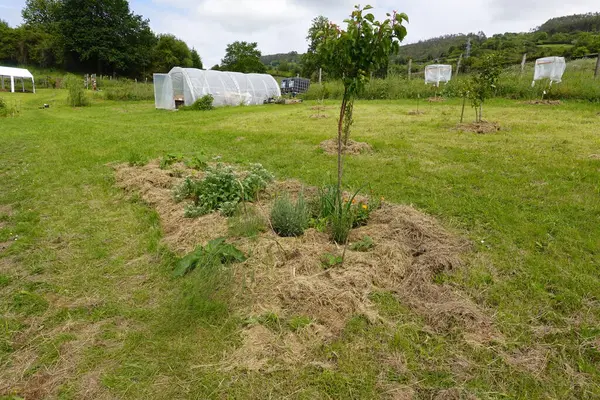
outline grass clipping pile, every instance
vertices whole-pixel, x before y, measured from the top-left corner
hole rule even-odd
[[[342,145],[342,153],[350,155],[358,155],[366,153],[373,153],[373,148],[368,143],[362,142],[357,142],[353,140],[349,139],[345,145]],[[337,155],[338,151],[338,143],[337,139],[330,139],[324,141],[320,143],[320,147],[324,152],[325,154],[332,155]]]
[[[347,251],[344,265],[325,269],[320,258],[326,253],[341,254],[342,248],[330,242],[328,235],[310,228],[299,238],[281,238],[272,232],[261,233],[256,239],[230,238],[231,242],[251,257],[245,263],[232,265],[236,287],[233,307],[248,321],[260,321],[267,315],[271,323],[249,323],[242,333],[242,345],[224,358],[223,368],[259,371],[274,370],[297,364],[316,362],[313,355],[323,343],[338,336],[352,316],[363,315],[373,324],[393,324],[379,314],[370,299],[375,292],[388,292],[423,317],[425,322],[436,332],[456,331],[482,343],[493,339],[495,335],[490,321],[476,305],[448,285],[434,283],[435,274],[461,267],[461,254],[470,247],[467,242],[448,233],[432,218],[408,206],[386,204],[372,214],[368,224],[352,231],[349,241],[356,242],[368,234],[376,245],[368,252]],[[143,167],[116,166],[117,184],[127,191],[138,194],[158,211],[167,245],[181,255],[212,239],[227,235],[227,219],[216,212],[194,219],[184,218],[183,206],[174,202],[171,189],[182,180],[154,162]],[[295,181],[274,182],[255,206],[267,217],[275,194],[284,191],[296,194],[302,191],[307,196],[315,192]],[[311,321],[300,329],[285,329],[286,322],[296,318]],[[189,174],[202,174],[188,169]]]

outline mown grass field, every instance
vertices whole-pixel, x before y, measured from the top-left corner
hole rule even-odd
[[[504,130],[487,136],[454,130],[460,114],[460,101],[420,105],[426,115],[407,116],[415,101],[383,101],[357,102],[353,139],[369,142],[376,152],[347,158],[345,181],[353,189],[367,183],[387,201],[410,204],[438,218],[447,228],[470,239],[474,245],[463,269],[439,277],[440,284],[452,285],[481,306],[491,316],[504,341],[486,347],[468,342],[454,332],[433,333],[419,316],[390,296],[381,295],[376,302],[394,326],[372,325],[358,315],[351,320],[339,339],[323,344],[321,357],[334,368],[311,365],[271,373],[241,372],[217,367],[226,353],[239,344],[242,322],[232,309],[217,320],[180,308],[183,281],[170,274],[176,257],[160,244],[161,232],[158,218],[153,209],[116,188],[110,163],[125,162],[134,154],[151,160],[169,153],[201,153],[234,163],[260,162],[280,178],[297,178],[310,185],[329,183],[335,178],[335,158],[323,154],[317,145],[335,134],[335,102],[326,103],[329,119],[312,119],[314,103],[219,109],[211,112],[160,112],[149,102],[115,102],[95,99],[90,107],[74,109],[65,106],[65,91],[40,90],[39,94],[1,95],[20,103],[20,117],[0,119],[0,397],[18,395],[28,398],[157,398],[299,398],[397,398],[409,392],[414,398],[549,399],[600,399],[600,106],[589,103],[568,102],[558,106],[535,106],[497,99],[484,106],[484,118],[499,122]],[[377,361],[387,353],[400,357],[395,368]],[[396,393],[390,387],[408,389]]]

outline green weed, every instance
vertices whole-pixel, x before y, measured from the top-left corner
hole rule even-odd
[[[343,259],[342,256],[339,256],[334,254],[326,253],[321,256],[321,263],[324,269],[330,269],[339,266],[343,263]]]
[[[374,247],[374,243],[373,239],[369,236],[364,236],[361,240],[349,246],[350,250],[361,252],[366,252],[370,250]]]
[[[237,209],[234,215],[228,219],[228,225],[229,235],[236,237],[255,237],[260,233],[266,231],[266,224],[265,219],[252,205],[241,204],[237,205]]]
[[[192,252],[183,257],[177,264],[174,270],[174,275],[180,277],[185,275],[191,272],[197,268],[206,268],[215,265],[220,266],[234,262],[242,262],[246,260],[245,255],[233,245],[226,243],[224,237],[210,241],[206,246],[199,246]]]

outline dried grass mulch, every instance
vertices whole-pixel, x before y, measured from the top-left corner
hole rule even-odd
[[[242,345],[225,356],[221,368],[261,371],[268,371],[320,362],[314,355],[323,343],[338,337],[351,317],[360,314],[377,324],[393,324],[379,314],[371,300],[373,292],[388,292],[421,316],[430,329],[437,332],[453,332],[465,335],[471,341],[486,343],[499,338],[488,315],[473,302],[450,285],[433,283],[437,274],[463,266],[462,255],[471,248],[467,241],[448,232],[434,219],[408,206],[384,204],[382,208],[372,213],[369,224],[351,232],[351,243],[369,235],[376,245],[370,252],[347,251],[344,266],[324,269],[321,259],[324,253],[341,254],[342,248],[330,241],[327,234],[310,229],[299,238],[281,238],[269,231],[254,239],[230,238],[231,242],[251,257],[246,262],[232,266],[235,289],[234,310],[246,317],[275,313],[282,322],[295,316],[309,317],[312,322],[306,327],[295,332],[288,330],[275,331],[261,324],[249,325],[242,333]],[[210,240],[227,235],[227,219],[216,213],[193,219],[183,218],[183,205],[174,203],[171,190],[182,178],[159,168],[157,161],[143,167],[115,166],[117,185],[127,191],[138,194],[158,212],[164,233],[164,242],[173,250],[181,255]],[[273,198],[283,190],[295,194],[301,191],[310,199],[316,189],[303,187],[298,181],[275,182],[254,206],[267,219]],[[202,174],[189,170],[190,174]]]
[[[480,134],[486,134],[495,133],[501,130],[499,123],[483,121],[478,123],[463,123],[457,125],[457,129],[461,131],[470,132]]]
[[[342,150],[343,154],[352,155],[356,155],[374,152],[372,146],[367,143],[363,142],[357,142],[349,139],[347,144],[343,146]],[[331,155],[337,155],[338,149],[338,144],[337,139],[329,139],[320,143],[320,147],[326,154]]]
[[[559,100],[532,100],[524,102],[524,104],[533,105],[560,105],[563,103]]]

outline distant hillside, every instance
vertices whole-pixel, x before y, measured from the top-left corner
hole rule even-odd
[[[584,32],[600,32],[600,13],[590,13],[586,14],[578,14],[550,19],[538,28],[537,30],[551,34],[558,33],[567,33],[579,31]]]
[[[294,51],[287,53],[281,53],[269,55],[265,55],[261,56],[261,61],[266,65],[273,65],[271,66],[279,65],[281,62],[285,61],[289,63],[300,63],[302,55]]]
[[[390,68],[400,72],[406,65],[409,59],[413,59],[413,67],[418,71],[426,64],[433,62],[456,63],[462,53],[464,60],[462,64],[467,68],[475,63],[478,58],[487,53],[495,52],[500,53],[507,65],[519,63],[526,52],[528,61],[547,56],[561,56],[571,59],[592,56],[600,52],[600,13],[589,13],[560,17],[551,19],[530,32],[496,34],[488,38],[483,32],[463,34],[450,34],[401,46],[399,54],[392,58]],[[290,74],[301,71],[302,55],[295,52],[262,56],[262,61],[273,71],[281,70]],[[468,53],[470,58],[466,59]]]
[[[471,40],[471,45],[480,43],[486,40],[485,34],[481,32],[477,34],[451,34],[433,38],[402,46],[398,56],[396,62],[404,64],[410,59],[422,61],[451,58],[450,59],[458,58],[461,53],[465,52],[468,41]]]

